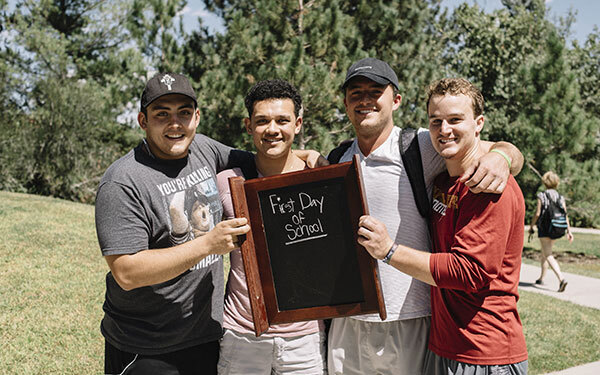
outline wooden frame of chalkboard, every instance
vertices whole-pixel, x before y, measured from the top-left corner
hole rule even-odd
[[[372,313],[378,313],[382,320],[386,315],[377,263],[357,241],[358,220],[360,216],[368,213],[358,156],[354,155],[353,161],[329,166],[245,181],[242,177],[231,177],[229,181],[234,209],[236,217],[247,217],[252,228],[241,245],[241,249],[255,329],[256,337],[265,332],[270,324],[285,323]]]

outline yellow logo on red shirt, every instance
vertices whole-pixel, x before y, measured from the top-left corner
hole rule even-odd
[[[432,207],[433,211],[443,216],[445,216],[447,208],[456,209],[458,208],[457,203],[458,199],[457,195],[443,193],[438,187],[434,186],[433,193],[433,200]]]

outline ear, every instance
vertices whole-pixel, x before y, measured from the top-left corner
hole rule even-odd
[[[195,110],[195,126],[197,127],[199,123],[200,117],[200,112],[198,106]]]
[[[138,114],[137,118],[139,126],[145,131],[147,128],[147,121],[146,117],[143,112],[140,111]]]
[[[298,135],[301,130],[302,125],[303,121],[303,118],[301,117],[299,117],[296,119],[294,133],[294,134]]]
[[[481,131],[482,131],[484,125],[485,119],[483,115],[479,115],[475,120],[476,124],[475,135],[478,136],[479,136]]]
[[[394,97],[393,101],[393,105],[392,110],[394,111],[398,109],[401,103],[402,99],[401,95],[399,94],[395,94]]]
[[[248,134],[252,135],[252,133],[251,122],[249,118],[244,118],[244,123],[246,130]]]

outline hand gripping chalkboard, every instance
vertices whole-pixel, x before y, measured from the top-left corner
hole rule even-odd
[[[246,217],[252,227],[241,247],[256,335],[264,333],[270,324],[285,323],[372,313],[377,312],[383,320],[386,316],[377,263],[357,241],[358,218],[368,213],[358,156],[354,155],[353,161],[324,167],[245,181],[242,177],[229,178],[235,217]]]

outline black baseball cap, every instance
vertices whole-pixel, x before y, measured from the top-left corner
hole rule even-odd
[[[341,88],[344,90],[352,78],[359,76],[365,77],[381,85],[392,84],[398,91],[399,89],[398,79],[396,74],[390,66],[384,61],[374,58],[365,58],[356,62],[349,68],[344,82]]]
[[[158,73],[151,78],[147,83],[141,97],[140,105],[142,110],[143,110],[154,101],[160,97],[171,94],[179,94],[187,96],[193,100],[197,107],[197,101],[195,93],[188,78],[184,75],[173,73]]]

